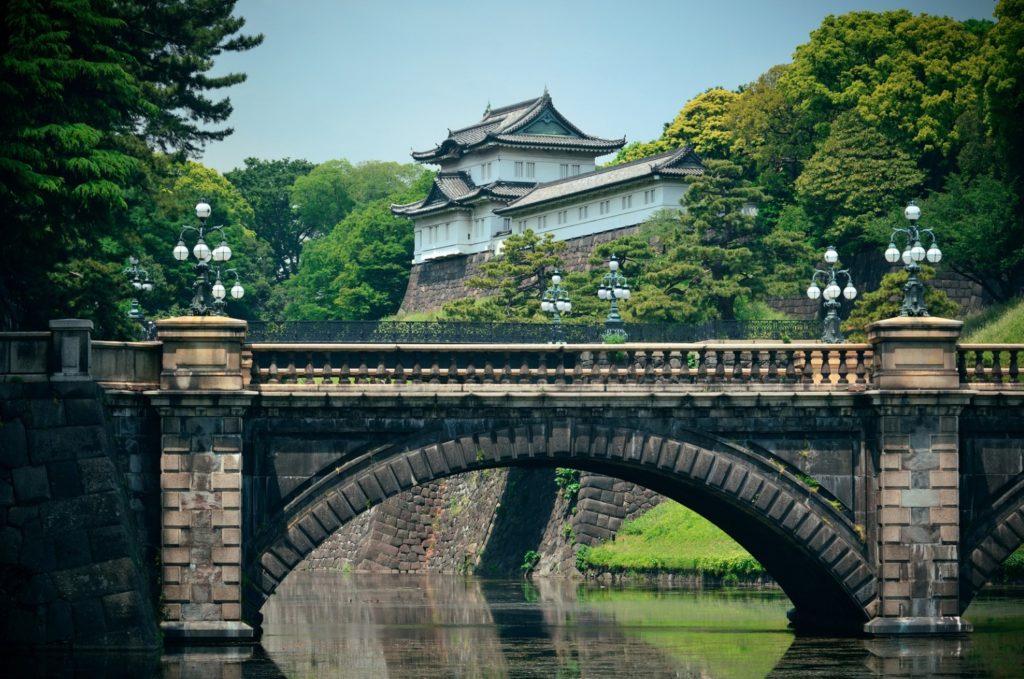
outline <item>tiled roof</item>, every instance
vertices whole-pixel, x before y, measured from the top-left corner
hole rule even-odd
[[[498,181],[479,186],[475,185],[467,173],[460,172],[439,172],[427,197],[422,200],[406,204],[393,204],[390,209],[394,214],[412,217],[447,209],[469,209],[476,200],[483,199],[490,199],[500,202],[508,202],[522,197],[536,186],[532,183]]]
[[[502,208],[494,210],[498,214],[513,213],[519,209],[574,196],[645,178],[663,175],[678,177],[700,175],[705,171],[699,158],[689,146],[683,148],[644,158],[620,165],[541,184],[519,199]]]
[[[577,149],[584,149],[598,151],[599,155],[617,150],[623,146],[623,140],[611,140],[592,137],[581,138],[553,135],[529,134],[501,134],[490,136],[494,141],[502,144],[518,146],[570,148]]]
[[[414,159],[421,162],[435,162],[442,159],[459,157],[474,147],[492,144],[594,151],[600,155],[620,148],[626,143],[624,139],[613,140],[594,137],[584,133],[556,110],[552,104],[550,95],[546,91],[541,97],[494,109],[488,109],[478,123],[449,132],[449,137],[432,149],[411,153]],[[564,128],[570,134],[556,134],[518,133],[540,118],[556,121],[558,127]],[[550,119],[544,116],[545,112],[550,112]]]

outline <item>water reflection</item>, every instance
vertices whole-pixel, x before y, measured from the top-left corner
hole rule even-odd
[[[977,631],[963,638],[856,638],[798,637],[784,626],[788,599],[776,592],[632,589],[618,590],[589,587],[567,580],[480,580],[446,576],[353,575],[304,571],[293,572],[264,608],[265,628],[261,646],[174,648],[163,655],[91,654],[28,656],[8,655],[4,677],[146,677],[219,679],[468,677],[695,677],[720,679],[822,677],[989,677],[999,679],[1020,677],[1024,659],[1024,590],[985,593],[967,612]]]
[[[295,572],[266,606],[264,649],[286,676],[336,677],[530,677],[684,676],[741,679],[749,677],[932,677],[1016,677],[1024,661],[1024,597],[1019,592],[979,602],[970,612],[980,629],[971,637],[951,639],[843,639],[796,636],[784,626],[788,600],[777,592],[609,589],[587,587],[567,580],[512,581],[479,580],[440,576],[349,575]]]

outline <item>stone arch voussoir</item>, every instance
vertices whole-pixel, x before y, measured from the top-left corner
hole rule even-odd
[[[565,420],[547,420],[482,431],[438,433],[431,438],[368,452],[323,476],[262,528],[253,539],[246,568],[247,584],[244,600],[247,613],[255,619],[264,601],[296,566],[339,527],[362,512],[411,487],[472,470],[515,465],[570,466],[634,481],[688,504],[695,502],[744,533],[743,522],[765,533],[758,556],[770,572],[788,560],[798,563],[806,572],[776,576],[798,608],[816,606],[813,591],[801,598],[801,582],[817,582],[844,608],[846,617],[860,623],[873,616],[877,598],[876,574],[863,543],[847,518],[799,482],[791,473],[759,454],[717,437],[678,428],[668,434]],[[778,557],[762,546],[779,544]]]
[[[965,610],[977,594],[992,577],[1005,560],[1024,543],[1024,478],[1021,478],[994,503],[991,511],[971,526],[964,537],[960,571],[960,601],[961,611]]]

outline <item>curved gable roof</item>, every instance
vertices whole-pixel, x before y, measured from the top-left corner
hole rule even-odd
[[[492,145],[502,145],[535,148],[584,151],[599,155],[619,149],[624,145],[625,139],[604,139],[588,135],[572,123],[555,108],[549,95],[546,91],[541,97],[494,109],[487,108],[481,121],[469,126],[449,131],[450,136],[432,149],[413,153],[411,157],[420,162],[433,162],[457,158],[474,149]]]

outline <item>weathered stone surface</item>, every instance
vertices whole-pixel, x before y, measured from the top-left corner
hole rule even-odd
[[[50,429],[28,430],[28,436],[31,460],[36,464],[42,464],[55,461],[73,459],[77,457],[94,456],[103,450],[102,431],[96,426],[75,426]]]
[[[37,466],[24,466],[16,468],[12,471],[16,501],[27,504],[48,499],[50,495],[49,482],[45,465]]]
[[[82,597],[124,592],[134,589],[136,573],[134,565],[130,559],[123,558],[106,562],[94,563],[77,568],[55,571],[52,575],[54,583],[63,599],[76,600]]]
[[[57,561],[57,569],[70,569],[88,565],[93,561],[88,532],[84,530],[63,534],[60,539],[55,542],[55,550]]]
[[[118,474],[111,460],[105,456],[91,459],[84,459],[78,461],[82,486],[86,493],[97,493],[114,489]]]
[[[25,428],[20,418],[9,421],[0,421],[0,466],[11,468],[22,466],[28,462],[27,445],[27,436]]]

